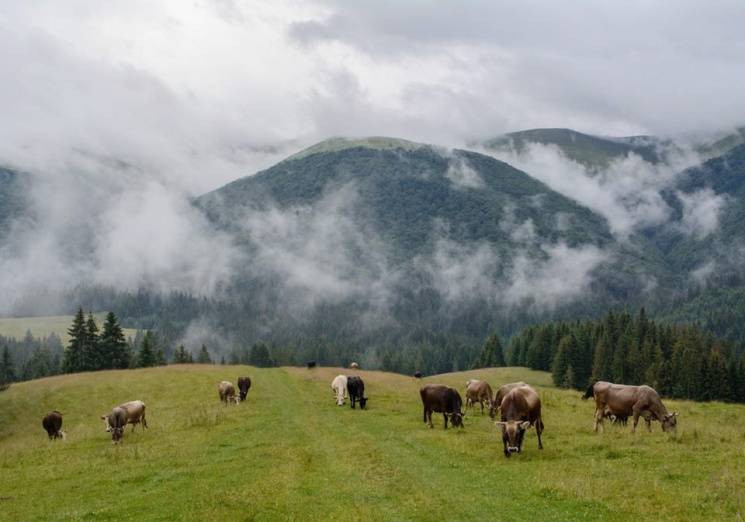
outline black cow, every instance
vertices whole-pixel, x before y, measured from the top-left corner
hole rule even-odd
[[[62,415],[59,411],[55,410],[45,416],[42,421],[42,425],[48,434],[50,441],[59,438],[64,439],[64,432],[61,431],[62,421]]]
[[[306,364],[308,369],[311,369],[316,367],[316,361],[308,361]]]
[[[355,409],[355,401],[359,401],[361,409],[365,408],[367,400],[364,396],[364,382],[359,376],[350,376],[347,381],[347,388],[351,403],[351,408]]]
[[[251,386],[251,381],[250,377],[239,377],[237,382],[239,390],[240,400],[244,401]]]
[[[424,422],[429,424],[431,429],[433,426],[431,418],[432,412],[438,412],[443,413],[445,426],[447,430],[448,416],[453,426],[463,427],[463,416],[466,414],[462,412],[462,400],[457,390],[444,385],[434,384],[427,384],[420,389],[420,393],[423,404],[424,412]]]
[[[422,378],[422,373],[420,371],[416,371],[413,375],[415,378],[420,379]]]

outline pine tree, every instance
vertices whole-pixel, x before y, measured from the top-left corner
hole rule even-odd
[[[552,365],[552,374],[553,380],[556,386],[569,388],[574,385],[575,373],[572,367],[572,360],[576,358],[577,344],[574,334],[567,334],[560,341]]]
[[[268,367],[273,365],[267,346],[263,343],[260,343],[252,345],[249,364],[260,367]]]
[[[193,359],[190,352],[186,351],[183,345],[180,345],[178,349],[174,352],[173,363],[176,364],[185,364],[192,363]]]
[[[129,367],[130,361],[130,354],[126,340],[121,327],[114,313],[110,311],[106,317],[99,343],[99,351],[101,362],[99,368],[107,368],[105,369],[117,368],[121,369]]]
[[[12,359],[11,358],[8,346],[6,344],[3,349],[2,357],[0,359],[0,389],[9,384],[16,381],[17,379]]]
[[[473,368],[503,367],[505,364],[502,346],[497,334],[492,334],[487,340],[483,346],[478,358]]]
[[[197,361],[195,362],[202,364],[212,364],[213,362],[205,345],[203,344],[199,353],[197,357]]]
[[[156,351],[153,333],[151,331],[147,331],[144,336],[137,359],[137,367],[151,367],[156,365]]]
[[[64,354],[63,363],[63,372],[68,373],[83,371],[85,367],[85,345],[87,341],[87,328],[85,322],[85,317],[81,306],[74,317],[72,325],[68,330],[68,334],[70,338],[69,342]]]
[[[92,313],[90,311],[85,326],[86,334],[83,353],[84,365],[84,370],[98,370],[104,368],[105,362],[99,351],[99,329]]]

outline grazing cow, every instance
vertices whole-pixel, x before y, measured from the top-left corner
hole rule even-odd
[[[333,392],[336,399],[337,405],[342,406],[347,395],[347,376],[343,375],[337,375],[333,380],[331,386]]]
[[[250,377],[239,377],[237,382],[239,390],[240,401],[245,401],[248,392],[251,386],[251,381]]]
[[[351,404],[351,408],[355,409],[355,402],[359,401],[361,410],[365,408],[368,399],[364,397],[364,382],[359,376],[352,376],[347,379],[347,388]]]
[[[125,402],[117,407],[123,409],[126,415],[125,424],[122,428],[126,427],[126,424],[132,424],[132,432],[133,432],[137,424],[142,423],[143,429],[148,427],[145,416],[145,403],[140,400]],[[112,432],[112,425],[109,420],[110,414],[102,416],[101,417],[106,427],[107,432]]]
[[[416,371],[413,375],[415,378],[420,379],[422,378],[422,373],[420,371]]]
[[[651,420],[658,420],[664,432],[676,429],[678,412],[670,413],[663,404],[657,392],[651,387],[644,385],[639,386],[615,384],[603,381],[599,381],[589,386],[583,398],[594,396],[596,404],[594,430],[598,432],[598,426],[602,429],[603,418],[608,414],[614,415],[618,418],[633,416],[633,423],[632,432],[635,432],[640,415],[644,419],[649,431],[651,431]]]
[[[500,407],[501,413],[501,421],[494,423],[501,427],[505,457],[509,457],[513,453],[520,453],[525,432],[530,426],[535,425],[538,441],[538,448],[543,450],[541,436],[544,426],[541,416],[541,403],[538,394],[532,387],[527,385],[512,388],[502,400]]]
[[[112,443],[119,443],[123,437],[128,417],[127,412],[122,406],[118,406],[112,409],[112,412],[105,418],[112,436]]]
[[[492,405],[492,390],[488,382],[472,379],[466,382],[466,389],[465,393],[466,397],[466,407],[468,408],[477,402],[481,404],[481,410],[482,416],[484,411],[484,403],[486,403],[488,409],[491,413]]]
[[[62,421],[62,413],[56,410],[54,410],[45,416],[42,421],[42,425],[48,434],[50,441],[58,438],[65,439],[65,433],[61,431]]]
[[[463,427],[463,417],[465,414],[462,410],[462,400],[457,390],[448,386],[437,384],[426,384],[419,390],[423,405],[423,420],[432,428],[432,412],[443,413],[444,419],[444,429],[447,429],[448,418],[454,427]]]
[[[351,362],[350,364],[350,368],[353,369],[359,369],[359,364],[356,362]]]
[[[501,405],[503,398],[513,389],[519,387],[528,386],[526,382],[520,381],[516,382],[505,384],[500,387],[497,392],[490,408],[489,414],[492,419],[496,418],[496,414]]]
[[[218,391],[220,400],[226,404],[233,403],[238,404],[240,401],[240,397],[236,395],[235,388],[231,382],[227,381],[223,381],[218,384]]]
[[[306,364],[308,369],[311,369],[316,367],[316,361],[308,361]]]

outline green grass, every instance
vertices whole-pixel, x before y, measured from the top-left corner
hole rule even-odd
[[[579,400],[579,392],[553,389],[548,374],[513,368],[473,371],[427,378],[424,382],[442,382],[462,389],[468,377],[486,378],[494,385],[520,379],[534,384],[542,396],[545,426],[544,451],[539,451],[533,430],[527,434],[523,453],[506,460],[494,425],[474,409],[466,417],[466,429],[442,429],[441,415],[432,431],[423,424],[418,389],[422,383],[401,375],[361,371],[370,401],[366,412],[335,405],[329,385],[334,375],[350,370],[289,368],[268,369],[193,365],[60,376],[17,384],[0,394],[0,518],[6,520],[113,519],[165,520],[526,520],[665,520],[742,519],[745,508],[745,406],[666,401],[681,414],[677,435],[664,434],[656,423],[653,433],[609,426],[601,436],[592,432],[593,404]],[[117,403],[136,398],[146,401],[150,430],[126,434],[122,445],[112,445],[98,417]],[[236,380],[242,373],[252,376],[253,384],[247,403],[226,407],[218,402],[216,383],[223,379]],[[49,442],[39,423],[44,413],[55,408],[63,412],[68,440]]]
[[[48,316],[13,318],[0,318],[0,335],[8,337],[14,337],[21,340],[26,334],[29,329],[34,337],[45,337],[53,333],[58,334],[64,346],[68,341],[69,337],[67,330],[72,323],[73,317],[66,315],[61,316]],[[106,313],[101,312],[93,314],[100,329],[105,319]],[[123,328],[125,337],[134,337],[136,333],[135,329]]]

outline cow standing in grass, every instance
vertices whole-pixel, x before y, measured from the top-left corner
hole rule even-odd
[[[227,381],[223,381],[218,384],[218,391],[220,400],[226,404],[226,405],[232,403],[238,404],[240,402],[240,398],[236,395],[235,388],[231,382]]]
[[[237,382],[239,390],[240,401],[245,401],[249,390],[251,386],[251,381],[250,377],[239,377]]]
[[[344,405],[345,398],[347,397],[347,376],[343,375],[337,375],[333,380],[331,384],[332,391],[336,399],[337,405],[341,406]]]
[[[640,416],[644,419],[649,431],[651,431],[651,420],[660,421],[663,431],[667,432],[676,428],[678,412],[670,413],[663,404],[657,392],[652,388],[648,386],[621,385],[603,381],[599,381],[588,387],[583,399],[594,397],[596,404],[594,431],[598,432],[598,427],[603,428],[603,418],[611,414],[619,418],[633,416],[633,423],[632,432],[635,432]]]
[[[42,421],[42,425],[48,435],[50,440],[59,439],[57,438],[65,439],[65,433],[61,430],[62,424],[62,413],[56,410],[54,410],[45,416]]]
[[[124,434],[124,429],[126,426],[128,417],[127,412],[123,407],[119,406],[113,408],[111,413],[105,417],[107,424],[112,435],[112,441],[114,444],[121,442]]]
[[[145,415],[145,403],[140,400],[125,402],[116,408],[121,408],[125,414],[125,424],[132,424],[132,431],[134,431],[136,425],[141,423],[144,429],[148,427]],[[101,418],[105,424],[107,432],[111,432],[113,428],[110,419],[111,415],[112,414],[101,416]]]
[[[538,439],[538,448],[543,450],[541,437],[544,427],[541,416],[541,403],[538,394],[532,387],[527,385],[514,388],[507,393],[500,403],[501,421],[494,423],[501,428],[505,456],[509,457],[512,453],[520,453],[525,432],[530,426],[535,426]]]
[[[496,393],[489,412],[491,418],[495,420],[497,411],[500,407],[503,399],[511,390],[515,388],[524,386],[528,386],[526,382],[520,381],[517,382],[509,383],[503,385],[498,389]]]
[[[355,402],[358,401],[361,409],[365,409],[366,405],[368,399],[364,395],[364,382],[359,376],[353,376],[347,378],[347,388],[351,404],[351,408],[355,409]]]
[[[423,416],[424,422],[428,424],[430,428],[433,428],[431,416],[433,412],[443,413],[444,419],[444,429],[447,429],[448,419],[454,427],[463,427],[463,417],[465,414],[462,410],[462,400],[457,390],[448,386],[437,384],[426,384],[419,390],[423,405]]]
[[[481,406],[481,412],[483,416],[485,402],[490,412],[492,408],[492,390],[490,386],[487,382],[473,379],[466,381],[466,389],[465,393],[466,397],[466,407],[468,408],[478,402]]]

